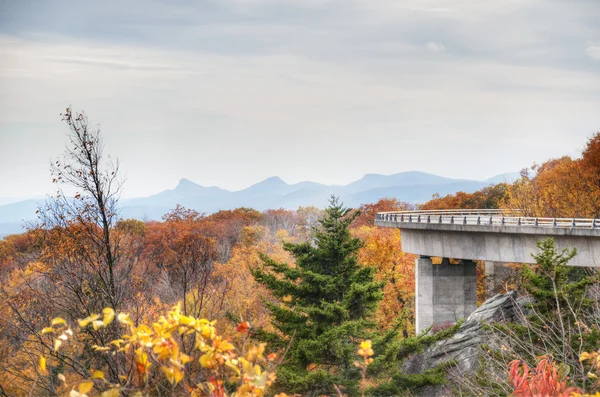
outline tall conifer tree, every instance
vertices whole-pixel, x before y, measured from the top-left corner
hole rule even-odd
[[[383,284],[375,281],[375,268],[359,265],[357,254],[362,245],[361,240],[352,237],[348,228],[358,214],[340,204],[337,198],[333,196],[312,242],[298,244],[284,243],[284,248],[291,253],[296,260],[296,265],[277,262],[263,255],[264,266],[252,270],[255,279],[269,289],[278,302],[265,302],[271,314],[275,332],[258,331],[255,336],[269,342],[269,346],[286,350],[282,364],[278,367],[277,388],[290,393],[301,393],[305,395],[335,394],[335,384],[351,395],[355,394],[359,371],[353,364],[356,358],[357,345],[360,339],[370,338],[374,328],[373,315],[382,296]]]

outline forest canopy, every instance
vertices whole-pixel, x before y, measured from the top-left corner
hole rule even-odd
[[[23,233],[0,240],[0,396],[92,396],[145,395],[208,396],[295,393],[306,395],[361,395],[403,391],[445,381],[442,368],[420,377],[401,373],[401,364],[408,355],[457,330],[454,326],[433,335],[415,336],[415,255],[402,252],[400,231],[373,226],[377,212],[415,209],[400,198],[385,198],[350,210],[335,196],[327,208],[301,207],[295,210],[238,208],[207,214],[180,205],[165,214],[160,222],[121,218],[119,210],[119,194],[124,182],[118,162],[106,156],[99,128],[91,128],[85,115],[68,109],[63,116],[69,135],[65,154],[51,164],[51,177],[58,190],[38,211],[38,222]],[[498,208],[521,209],[525,215],[544,217],[600,217],[600,132],[590,138],[580,158],[560,157],[523,171],[517,182],[492,185],[475,192],[433,197],[417,209]],[[547,274],[560,274],[564,287],[557,302],[577,302],[589,315],[597,304],[586,296],[588,286],[598,286],[597,275],[567,270],[549,242],[539,247],[550,256],[539,256],[540,268],[526,268],[515,286],[538,299],[534,309],[543,314],[543,321],[552,322],[565,318],[569,324],[587,319],[546,305],[547,291],[557,282]],[[597,359],[598,331],[590,322],[585,346],[563,362],[573,366],[584,352],[583,361]],[[549,352],[534,344],[528,357],[510,366],[512,379],[528,379],[522,368],[535,368],[535,358]],[[572,390],[596,390],[577,378]],[[551,359],[535,370],[541,373],[555,364]],[[72,198],[63,192],[67,186],[78,191]],[[583,367],[586,371],[593,375],[598,366]]]

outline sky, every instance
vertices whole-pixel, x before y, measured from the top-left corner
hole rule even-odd
[[[126,178],[123,197],[145,196],[173,187],[184,177],[202,185],[237,190],[276,174],[289,183],[307,180],[330,184],[346,184],[368,173],[392,174],[413,169],[454,178],[483,179],[564,155],[577,156],[590,136],[600,129],[600,0],[119,0],[88,1],[0,0],[0,197],[24,197],[52,193],[48,164],[64,151],[67,129],[59,115],[68,106],[85,111],[92,122],[100,125],[106,153],[118,158]]]

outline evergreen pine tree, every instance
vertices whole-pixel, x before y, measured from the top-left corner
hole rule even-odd
[[[355,395],[360,374],[354,363],[359,340],[370,338],[374,328],[373,315],[378,303],[382,298],[382,283],[375,281],[375,268],[359,265],[357,254],[362,245],[361,240],[352,237],[348,227],[359,214],[343,207],[333,196],[312,242],[298,244],[284,243],[284,248],[291,253],[296,260],[296,265],[277,262],[263,255],[263,266],[252,270],[253,275],[258,282],[266,286],[278,302],[265,302],[271,314],[275,332],[256,331],[256,337],[268,342],[269,346],[285,352],[285,356],[278,369],[276,390],[307,395],[334,394],[336,384],[349,395]]]
[[[536,243],[541,252],[533,257],[538,265],[534,267],[524,264],[521,271],[523,288],[532,299],[531,306],[539,317],[548,318],[554,317],[551,322],[558,321],[557,312],[566,316],[573,316],[573,311],[560,309],[565,309],[570,305],[578,308],[587,307],[592,303],[585,297],[586,288],[593,283],[594,279],[586,268],[568,266],[568,262],[577,254],[575,249],[565,249],[561,251],[556,250],[554,239],[549,238]],[[577,321],[567,317],[566,321]]]
[[[568,266],[568,262],[577,254],[575,249],[564,249],[560,251],[556,249],[554,239],[548,238],[537,243],[540,253],[533,256],[538,265],[534,267],[524,264],[521,272],[523,286],[532,301],[529,307],[531,313],[527,318],[529,328],[533,328],[548,331],[543,333],[539,332],[542,336],[537,339],[535,345],[544,354],[552,354],[559,362],[568,363],[578,363],[579,352],[597,350],[600,337],[600,329],[593,326],[586,329],[584,325],[597,323],[597,303],[590,294],[590,289],[598,286],[598,273],[583,267]],[[525,329],[521,328],[522,334],[531,333],[531,329]],[[561,347],[552,350],[548,347]]]
[[[477,393],[493,396],[506,395],[506,386],[490,380],[490,374],[500,374],[508,371],[509,363],[516,358],[526,363],[533,368],[542,356],[550,356],[559,367],[562,373],[569,373],[576,386],[588,391],[595,387],[595,382],[589,382],[587,378],[588,369],[580,362],[579,357],[582,351],[596,351],[600,342],[600,330],[597,313],[598,273],[583,267],[568,266],[569,261],[577,254],[575,249],[558,250],[553,239],[549,238],[536,242],[540,252],[532,257],[537,261],[535,266],[523,264],[521,271],[521,286],[529,300],[523,312],[519,311],[515,323],[494,323],[490,329],[493,343],[484,345],[483,351],[491,354],[480,361],[482,366],[473,379],[478,386]]]

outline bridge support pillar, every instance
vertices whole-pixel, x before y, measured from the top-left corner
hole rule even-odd
[[[485,261],[485,269],[486,291],[486,295],[488,298],[496,294],[503,281],[510,275],[511,269],[501,262]]]
[[[453,265],[445,258],[440,265],[433,265],[430,257],[420,256],[416,261],[416,328],[417,334],[435,324],[454,323],[459,319],[468,317],[476,308],[476,262],[464,259],[459,265]]]

